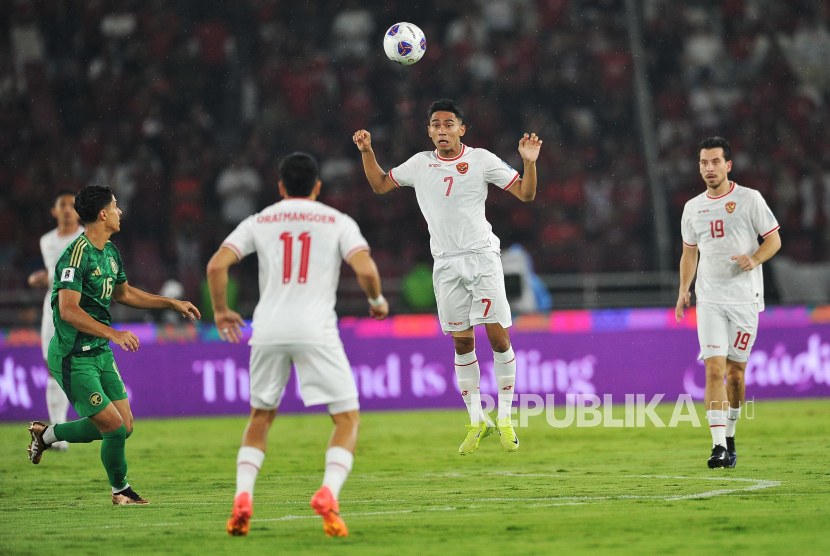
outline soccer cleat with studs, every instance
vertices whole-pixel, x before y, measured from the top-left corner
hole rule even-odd
[[[729,467],[729,458],[727,450],[723,445],[715,445],[712,451],[712,453],[707,462],[709,469]]]
[[[726,466],[732,468],[736,467],[737,460],[737,456],[734,437],[726,437],[726,447],[729,460],[729,464]]]
[[[484,421],[474,425],[465,425],[468,430],[467,434],[458,451],[461,456],[466,455],[471,453],[477,449],[481,441],[491,435],[495,430],[495,426],[489,416],[484,414]]]
[[[27,429],[31,436],[31,442],[28,448],[29,459],[34,464],[39,464],[44,451],[50,448],[50,445],[45,443],[43,439],[43,434],[48,426],[44,423],[39,421],[33,421]]]
[[[118,493],[112,493],[112,499],[113,505],[147,505],[150,503],[145,499],[144,499],[132,490],[129,486]]]
[[[234,536],[245,536],[248,534],[250,521],[252,514],[252,498],[250,493],[246,492],[242,492],[235,497],[232,514],[227,523],[226,528],[229,535]]]
[[[345,523],[340,516],[339,509],[339,504],[327,486],[322,486],[314,495],[310,501],[310,505],[318,515],[322,516],[324,533],[330,537],[348,537],[348,530]]]
[[[514,429],[511,418],[505,419],[497,419],[497,429],[499,434],[502,447],[505,451],[510,453],[518,451],[519,445],[519,441]]]

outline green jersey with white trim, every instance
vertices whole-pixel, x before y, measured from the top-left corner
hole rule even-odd
[[[58,302],[58,293],[61,288],[81,292],[80,308],[97,321],[108,326],[111,324],[110,305],[115,285],[121,284],[127,281],[120,253],[112,242],[108,240],[102,250],[97,249],[83,233],[66,248],[59,259],[55,268],[51,301],[55,334],[49,346],[49,359],[65,357],[69,355],[82,354],[98,348],[110,349],[108,340],[80,332],[61,318]]]

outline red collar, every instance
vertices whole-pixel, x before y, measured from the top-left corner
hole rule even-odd
[[[466,148],[466,147],[462,142],[462,147],[461,151],[459,155],[453,158],[443,158],[438,154],[438,150],[435,151],[437,158],[442,161],[453,161],[457,160],[463,156],[465,152]]]
[[[715,197],[710,196],[707,190],[706,197],[709,199],[719,199],[724,197],[730,194],[735,188],[735,182],[730,181],[731,186],[730,190],[722,195]]]

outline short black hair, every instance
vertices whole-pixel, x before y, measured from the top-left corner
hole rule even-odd
[[[464,117],[464,113],[460,106],[456,101],[449,99],[441,99],[433,102],[428,109],[428,121],[431,121],[433,114],[439,111],[444,111],[453,113],[459,121],[462,121]]]
[[[309,154],[302,152],[294,152],[282,159],[279,166],[279,176],[289,197],[307,197],[311,195],[315,185],[318,180],[318,167],[314,158]]]
[[[74,206],[75,210],[84,224],[88,224],[96,222],[100,211],[104,209],[112,202],[114,195],[112,189],[108,186],[101,186],[93,185],[82,188],[79,193],[75,196]]]
[[[725,161],[731,161],[731,145],[727,140],[718,136],[705,139],[698,145],[698,157],[701,150],[706,149],[722,148]]]
[[[56,203],[61,197],[68,196],[76,197],[76,191],[66,188],[62,188],[55,193],[54,198],[54,203]]]

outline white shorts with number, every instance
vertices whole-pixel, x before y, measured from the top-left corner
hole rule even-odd
[[[699,302],[696,306],[697,316],[697,327],[701,353],[699,359],[705,360],[711,357],[722,356],[736,362],[747,362],[757,334],[759,317],[758,304],[727,305]]]
[[[272,410],[278,407],[290,375],[292,363],[295,367],[301,395],[305,406],[324,404],[328,405],[329,412],[335,414],[359,409],[358,394],[353,377],[350,364],[344,351],[342,342],[336,344],[252,345],[250,367],[250,403],[253,408],[268,410]]]
[[[442,330],[445,334],[456,331],[463,331],[473,326],[488,323],[498,323],[506,329],[512,325],[510,309],[505,292],[504,275],[499,253],[483,253],[456,257],[435,259],[433,273],[433,283]]]

